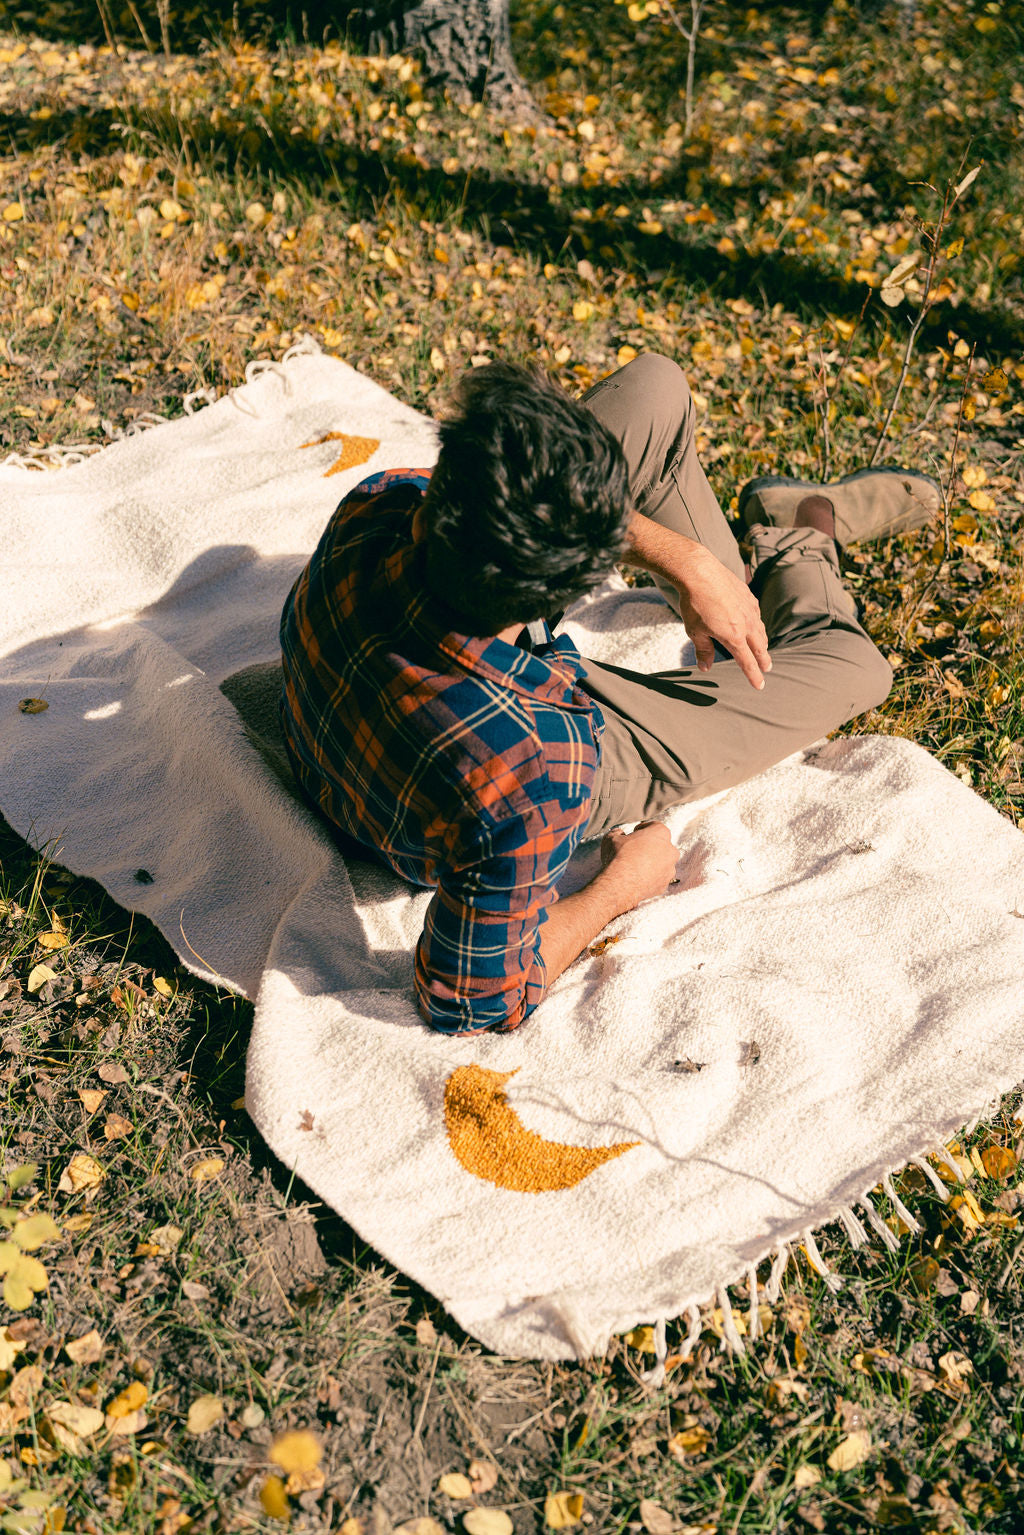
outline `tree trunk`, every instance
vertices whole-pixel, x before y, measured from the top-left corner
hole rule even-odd
[[[512,55],[508,10],[509,0],[370,0],[362,8],[374,53],[408,53],[421,59],[427,84],[446,88],[453,98],[480,100],[504,114],[536,118],[539,114],[535,101],[519,73]]]

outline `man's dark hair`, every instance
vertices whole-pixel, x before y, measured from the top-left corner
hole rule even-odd
[[[527,622],[555,614],[606,576],[623,550],[630,505],[627,468],[619,442],[589,411],[540,374],[513,364],[498,362],[465,374],[457,389],[455,414],[441,424],[441,451],[423,507],[427,582],[432,592],[458,613],[469,633],[494,634],[515,621]]]

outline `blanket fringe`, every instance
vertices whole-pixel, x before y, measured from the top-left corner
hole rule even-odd
[[[124,427],[115,429],[105,419],[102,423],[108,434],[107,442],[47,446],[12,452],[0,460],[0,468],[11,468],[29,471],[41,471],[73,467],[105,449],[110,443],[134,436],[153,427],[167,424],[173,418],[154,412],[144,412]],[[282,378],[286,392],[291,393],[291,383],[284,366],[296,357],[321,354],[322,349],[314,336],[303,332],[284,353],[280,362],[270,359],[254,359],[246,365],[244,384],[228,391],[224,397],[238,399],[239,391],[266,372],[273,371]],[[184,415],[191,416],[219,399],[217,390],[211,385],[182,395],[181,404]]]
[[[764,1285],[759,1287],[756,1271],[761,1260],[746,1263],[745,1273],[726,1284],[718,1284],[704,1304],[717,1308],[721,1315],[720,1350],[742,1356],[746,1349],[727,1290],[746,1284],[746,1334],[749,1342],[761,1336],[760,1299],[773,1306],[779,1301],[791,1250],[790,1242],[783,1242],[775,1249],[770,1272]],[[854,1251],[870,1243],[874,1233],[886,1249],[894,1253],[900,1250],[900,1237],[875,1206],[870,1189],[853,1202],[840,1207],[834,1219],[841,1224]],[[971,1175],[941,1141],[923,1153],[910,1156],[905,1165],[921,1171],[940,1201],[948,1203],[953,1187],[962,1185]],[[818,1248],[812,1227],[805,1227],[792,1240],[801,1244],[809,1265],[833,1294],[843,1286],[844,1278],[831,1269]],[[898,1193],[893,1180],[899,1168],[884,1172],[874,1188],[880,1187],[902,1229],[912,1235],[919,1234],[923,1226]],[[669,1359],[664,1316],[655,1322],[655,1364],[641,1378],[654,1387],[664,1385]],[[683,1362],[692,1354],[704,1329],[699,1304],[690,1302],[684,1310],[688,1325],[687,1336],[674,1351],[671,1363]],[[967,1135],[999,1107],[998,1098],[963,1129]],[[1024,1125],[1024,1094],[1011,1114],[1016,1126]],[[853,1207],[858,1203],[866,1214],[868,1230]],[[935,1168],[933,1161],[947,1174],[945,1178]]]

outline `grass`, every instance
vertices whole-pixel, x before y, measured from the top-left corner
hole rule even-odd
[[[0,3],[0,447],[27,455],[73,441],[97,442],[148,413],[177,414],[183,393],[238,384],[251,357],[279,354],[303,331],[424,410],[439,409],[450,380],[477,358],[528,355],[578,391],[639,349],[665,349],[687,367],[703,412],[700,448],[725,505],[751,473],[841,474],[868,460],[892,398],[919,291],[891,310],[878,300],[880,282],[920,240],[947,183],[983,165],[942,236],[948,291],[924,323],[884,456],[931,470],[949,487],[947,527],[853,554],[847,575],[897,676],[887,704],[856,726],[915,738],[1019,825],[1024,797],[1021,606],[1024,300],[1021,284],[1021,22],[1013,6],[921,2],[909,21],[855,5],[709,6],[699,52],[694,134],[683,139],[680,40],[656,13],[636,23],[620,5],[522,0],[512,11],[518,57],[548,119],[517,126],[430,96],[406,61],[360,59],[317,8],[171,6],[168,56],[155,7],[105,5],[120,46],[112,53],[91,3]],[[39,1250],[50,1286],[0,1337],[0,1528],[106,1534],[281,1529],[263,1503],[270,1445],[285,1429],[314,1429],[324,1448],[319,1472],[290,1484],[291,1528],[378,1535],[417,1517],[454,1529],[467,1505],[438,1491],[439,1476],[488,1460],[498,1481],[478,1502],[507,1510],[519,1532],[541,1524],[549,1492],[582,1492],[584,1522],[595,1531],[686,1529],[722,1532],[1018,1529],[1024,1405],[1017,1166],[1022,1134],[1007,1105],[961,1141],[977,1209],[944,1207],[913,1170],[898,1182],[924,1227],[894,1253],[825,1232],[822,1251],[851,1281],[836,1297],[801,1263],[745,1357],[721,1354],[710,1310],[696,1351],[656,1390],[642,1384],[647,1334],[616,1340],[606,1360],[562,1368],[491,1358],[274,1163],[239,1108],[249,1008],[185,974],[160,936],[5,830],[0,833],[0,1153],[5,1167],[38,1164],[10,1207],[56,1213],[62,1238]],[[54,1426],[54,1402],[105,1409],[133,1384],[142,1419],[112,1419],[70,1447]],[[847,1472],[828,1465],[839,1442],[867,1430],[872,1453]],[[95,1159],[101,1180],[61,1193],[58,1181],[81,1152]],[[201,1435],[187,1429],[197,1397],[218,1397],[224,1414]],[[39,948],[56,910],[67,925],[66,949]],[[57,971],[36,993],[25,988],[39,959]]]

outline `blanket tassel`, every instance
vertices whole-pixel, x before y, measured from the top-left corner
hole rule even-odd
[[[857,1250],[866,1244],[870,1240],[863,1224],[850,1206],[844,1206],[839,1213],[839,1218],[846,1231],[853,1249]]]
[[[952,1155],[944,1145],[940,1145],[935,1148],[933,1154],[936,1160],[944,1165],[951,1173],[956,1184],[964,1182],[962,1170]]]
[[[660,1387],[664,1384],[666,1373],[665,1367],[668,1353],[667,1340],[666,1319],[660,1316],[655,1323],[654,1328],[655,1363],[650,1369],[642,1373],[641,1378],[643,1383],[655,1389]]]
[[[717,1288],[717,1301],[722,1314],[723,1335],[720,1347],[722,1352],[728,1349],[736,1355],[744,1355],[745,1349],[741,1336],[737,1328],[731,1305],[728,1296],[727,1289],[724,1285]]]
[[[880,1216],[871,1202],[869,1197],[866,1193],[860,1201],[868,1216],[868,1220],[873,1230],[877,1233],[888,1250],[894,1252],[899,1252],[899,1240],[891,1229]]]
[[[920,1223],[900,1198],[895,1189],[891,1175],[886,1175],[882,1181],[883,1190],[889,1199],[899,1219],[907,1228],[908,1232],[912,1235],[918,1234],[921,1229]]]
[[[748,1336],[752,1341],[759,1336],[761,1331],[760,1323],[757,1272],[756,1265],[751,1264],[748,1268],[749,1305],[748,1314]]]
[[[776,1304],[780,1297],[782,1280],[789,1260],[789,1249],[784,1243],[779,1249],[773,1263],[769,1278],[765,1287],[766,1300],[772,1305]]]
[[[932,1185],[939,1198],[944,1203],[949,1201],[950,1193],[946,1185],[928,1161],[922,1157],[915,1157],[911,1159],[914,1166],[924,1173]]]
[[[701,1320],[699,1308],[692,1302],[687,1308],[688,1331],[687,1336],[680,1345],[677,1351],[678,1358],[682,1362],[689,1358],[699,1339],[701,1331]]]
[[[806,1228],[801,1234],[801,1240],[809,1263],[812,1268],[823,1280],[829,1290],[834,1294],[843,1287],[843,1279],[832,1271],[821,1255],[810,1228]]]

